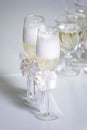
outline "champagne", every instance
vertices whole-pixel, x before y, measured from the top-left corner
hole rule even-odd
[[[73,51],[73,49],[74,49],[76,45],[80,43],[80,39],[82,35],[82,31],[78,25],[74,24],[69,24],[71,25],[66,24],[64,25],[60,25],[59,28],[60,29],[59,34],[60,45],[62,49],[69,51]]]
[[[58,61],[58,58],[52,59],[50,60],[38,57],[37,60],[41,71],[42,70],[53,70],[57,67],[58,63],[59,59]]]
[[[79,33],[80,38],[80,42],[82,42],[86,41],[86,40],[87,34],[86,36],[87,31],[85,30],[87,23],[87,16],[85,14],[81,13],[80,14],[77,10],[77,12],[72,12],[71,10],[71,13],[67,11],[67,13],[69,13],[68,17],[69,21],[76,23],[78,23],[81,27],[81,31]]]
[[[29,61],[30,62],[34,62],[32,61],[36,60],[36,45],[34,44],[30,44],[24,43],[24,49],[27,57]]]
[[[33,62],[31,61],[37,60],[38,63],[41,70],[51,69],[49,70],[51,70],[56,68],[58,63],[58,58],[56,58],[52,60],[43,59],[39,57],[36,57],[36,45],[34,44],[29,44],[25,43],[24,45],[24,49],[27,57],[28,57],[29,62]]]
[[[76,45],[85,41],[86,41],[86,37],[87,33],[86,35],[87,32],[85,31],[81,31],[76,33],[71,33],[59,32],[60,45],[62,49],[63,48],[70,50],[71,49],[72,50]]]
[[[75,46],[79,43],[80,38],[79,34],[80,36],[80,32],[75,33],[71,33],[59,32],[59,34],[60,44],[61,48],[68,50],[73,50]]]

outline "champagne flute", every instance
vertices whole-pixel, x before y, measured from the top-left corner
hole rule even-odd
[[[67,16],[67,14],[66,16],[65,14],[60,16],[55,20],[56,22],[56,28],[57,28],[59,33],[60,45],[62,50],[65,54],[64,59],[65,57],[65,65],[60,71],[61,74],[68,76],[74,76],[79,74],[79,70],[73,66],[71,64],[72,58],[72,54],[76,47],[79,43],[79,38],[80,40],[79,33],[81,32],[81,28],[80,27],[77,23],[70,21],[69,20]]]
[[[36,45],[37,35],[38,29],[44,30],[45,26],[45,21],[43,16],[33,15],[27,15],[29,16],[25,16],[24,20],[23,31],[23,41],[25,54],[27,57],[29,61],[29,63],[30,63],[35,60],[36,60]]]
[[[38,68],[36,57],[36,44],[38,29],[44,30],[45,28],[45,21],[43,16],[33,15],[27,15],[29,16],[25,16],[24,20],[23,31],[23,42],[25,54],[28,60],[28,69],[29,67],[28,72],[29,70],[27,77],[27,99],[28,103],[33,104],[35,104],[36,100],[36,90],[34,84],[34,77],[35,71],[36,73],[39,69]]]
[[[53,96],[51,92],[51,88],[54,88],[56,85],[56,80],[57,76],[54,70],[55,70],[58,64],[59,60],[60,52],[60,48],[58,40],[58,38],[56,30],[52,27],[46,27],[46,29],[45,31],[39,30],[38,32],[36,48],[36,52],[38,64],[41,72],[41,75],[39,75],[39,82],[38,86],[40,90],[39,103],[40,101],[39,107],[39,111],[40,112],[36,113],[36,117],[42,120],[51,120],[56,119],[60,114],[61,116],[61,112],[60,112]]]
[[[43,71],[48,70],[52,70],[56,69],[57,66],[59,61],[60,53],[60,47],[57,35],[57,30],[53,27],[48,26],[47,28],[46,26],[46,30],[43,30],[45,31],[39,29],[38,34],[37,40],[36,51],[37,59],[39,66],[40,70]]]

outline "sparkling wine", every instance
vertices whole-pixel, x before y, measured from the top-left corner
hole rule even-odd
[[[82,42],[86,41],[87,37],[86,39],[87,35],[87,30],[85,29],[87,24],[87,16],[83,13],[78,12],[78,9],[77,12],[72,12],[71,10],[71,13],[67,11],[68,15],[69,22],[70,21],[76,23],[78,23],[81,27],[81,31],[79,32],[80,42]]]
[[[58,64],[58,60],[59,62],[58,58],[56,58],[52,60],[44,59],[45,58],[36,57],[36,45],[32,44],[29,44],[25,43],[24,45],[24,49],[27,57],[28,57],[29,62],[31,62],[35,60],[36,59],[39,64],[40,69],[43,70],[50,69],[51,70],[56,68]]]
[[[34,44],[30,44],[24,43],[24,49],[27,57],[30,62],[34,61],[36,58],[36,45]]]
[[[49,70],[47,69],[52,70],[53,70],[57,67],[59,59],[57,58],[49,60],[48,59],[40,58],[38,57],[37,61],[38,61],[40,69],[43,70]]]
[[[73,50],[74,46],[75,47],[79,40],[79,34],[81,33],[69,33],[59,32],[60,45],[63,49],[72,50]]]
[[[62,25],[58,28],[60,29],[59,34],[60,45],[62,49],[69,51],[69,50],[72,51],[73,51],[73,50],[77,44],[79,44],[82,33],[82,32],[79,26],[72,24],[69,26],[66,24],[67,25]]]

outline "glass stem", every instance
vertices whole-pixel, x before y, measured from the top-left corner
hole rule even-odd
[[[33,77],[31,76],[32,77],[28,76],[27,81],[27,97],[30,98],[28,99],[33,98],[34,92],[33,88],[34,89]]]
[[[81,59],[82,58],[82,54],[84,50],[83,44],[79,44],[77,47],[76,52],[75,51],[77,59]]]
[[[47,87],[47,115],[49,115],[49,91]]]
[[[71,68],[71,63],[72,57],[71,53],[67,53],[65,56],[65,65],[67,68]]]
[[[35,101],[36,92],[35,85],[33,85],[33,91],[34,95],[33,93],[34,99]]]

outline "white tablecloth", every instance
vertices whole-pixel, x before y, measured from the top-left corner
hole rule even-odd
[[[60,118],[55,120],[49,121],[42,121],[37,119],[34,115],[29,107],[30,106],[25,105],[24,102],[23,98],[26,96],[26,78],[19,76],[4,77],[0,78],[0,129],[3,130],[55,130],[87,130],[87,75],[82,72],[81,72],[79,76],[73,77],[66,77],[58,75],[57,82],[57,88],[54,90],[53,91],[56,101],[60,108],[63,114],[63,117]]]

